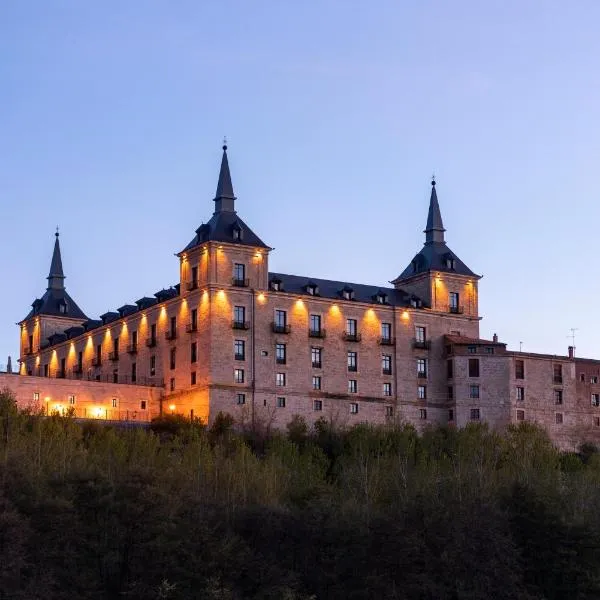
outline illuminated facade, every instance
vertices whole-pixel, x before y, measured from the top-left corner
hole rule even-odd
[[[485,420],[498,427],[523,418],[541,420],[542,411],[527,410],[529,395],[550,394],[554,399],[555,379],[530,385],[530,391],[517,392],[516,362],[525,360],[532,375],[546,365],[554,375],[555,364],[562,364],[564,399],[577,396],[575,358],[508,353],[504,344],[479,339],[478,277],[447,246],[434,180],[432,184],[424,246],[388,288],[268,272],[270,248],[237,215],[226,150],[224,146],[212,219],[198,228],[192,241],[179,253],[179,283],[101,316],[100,320],[88,319],[66,292],[57,236],[47,291],[21,323],[21,375],[162,388],[162,412],[174,412],[211,421],[220,411],[232,414],[239,423],[261,427],[284,427],[294,415],[302,415],[309,423],[323,417],[342,426],[363,421],[383,423],[394,419],[420,425],[453,423],[461,426],[472,420]],[[558,421],[556,406],[546,416]]]

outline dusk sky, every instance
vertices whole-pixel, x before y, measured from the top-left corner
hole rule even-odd
[[[223,136],[227,136],[238,213],[273,250],[270,270],[384,286],[404,269],[423,244],[431,175],[434,171],[448,245],[472,270],[484,276],[480,283],[481,336],[495,333],[513,349],[566,354],[571,327],[576,328],[577,355],[600,358],[598,225],[600,213],[596,179],[600,157],[600,4],[599,0],[343,1],[112,1],[6,0],[0,3],[0,172],[2,287],[0,306],[0,364],[18,357],[18,322],[45,291],[56,226],[60,227],[67,291],[91,318],[178,282],[178,253],[193,237],[196,228],[212,214]]]

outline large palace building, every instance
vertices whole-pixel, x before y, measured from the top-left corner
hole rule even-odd
[[[400,421],[416,425],[447,424],[463,426],[472,421],[484,421],[498,428],[527,419],[544,425],[558,444],[573,447],[585,439],[600,438],[600,361],[575,358],[572,349],[564,356],[511,352],[497,339],[479,339],[478,277],[448,246],[433,180],[423,246],[388,288],[268,271],[270,248],[238,215],[225,146],[224,146],[212,218],[197,229],[193,238],[179,253],[179,283],[93,319],[87,316],[66,291],[58,235],[55,242],[46,291],[21,323],[20,375],[10,379],[21,403],[26,399],[48,411],[72,409],[79,417],[115,419],[147,419],[158,413],[176,413],[211,421],[220,412],[232,414],[239,424],[282,428],[297,414],[310,423],[322,417],[342,426],[365,421],[377,423]]]

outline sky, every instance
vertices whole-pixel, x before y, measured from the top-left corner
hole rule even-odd
[[[600,358],[597,311],[600,283],[596,264],[600,215],[595,179],[600,157],[600,35],[600,1],[508,0],[402,1],[306,0],[302,2],[223,0],[6,0],[0,3],[0,221],[1,227],[0,364],[18,356],[18,323],[46,288],[55,230],[59,226],[67,290],[90,318],[178,282],[178,252],[193,238],[195,229],[212,215],[223,137],[227,136],[238,214],[272,248],[269,270],[384,286],[404,269],[423,244],[431,175],[434,171],[448,245],[472,270],[483,275],[480,285],[481,336],[496,334],[513,349],[564,355],[575,327],[577,355]]]

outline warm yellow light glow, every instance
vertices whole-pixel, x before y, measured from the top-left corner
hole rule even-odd
[[[36,366],[39,366],[40,362],[40,356],[38,355],[35,362]]]
[[[261,303],[264,303],[265,301],[265,294],[263,293],[259,293],[258,297],[258,301]]]
[[[297,299],[296,302],[296,307],[300,308],[304,306],[304,303],[302,299]]]
[[[408,320],[410,315],[409,316],[409,312],[405,310],[402,314],[401,317],[403,320]]]
[[[110,330],[107,328],[105,331],[105,336],[106,338],[110,338]]]
[[[187,255],[185,254],[182,255],[182,260],[185,261],[187,260]]]
[[[172,412],[174,412],[176,408],[176,405],[174,404],[170,404],[169,406],[169,410]]]
[[[165,316],[163,315],[166,314],[166,308],[167,307],[163,306],[161,308],[161,316]]]
[[[330,308],[330,311],[333,313],[338,313],[339,311],[340,310],[338,305],[337,304],[333,304]]]
[[[221,289],[222,290],[219,290],[218,294],[219,298],[224,298],[225,296],[225,291]]]
[[[45,402],[48,402],[46,403],[50,402],[51,398],[49,397],[45,397]]]
[[[101,417],[103,413],[103,408],[101,407],[95,407],[93,410],[93,415],[97,418]]]

